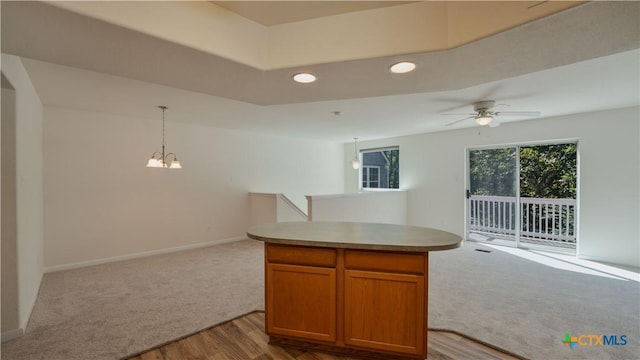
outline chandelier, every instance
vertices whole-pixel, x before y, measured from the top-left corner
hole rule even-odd
[[[179,162],[175,153],[165,153],[165,111],[167,107],[162,105],[157,107],[162,109],[162,151],[160,152],[157,151],[153,153],[146,166],[147,167],[161,168],[178,169],[183,168]]]

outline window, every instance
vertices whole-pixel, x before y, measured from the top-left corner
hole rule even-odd
[[[362,179],[362,188],[379,188],[380,184],[379,180],[380,168],[379,166],[373,166],[366,165],[363,166]]]
[[[395,189],[399,188],[399,147],[391,147],[393,148],[370,149],[361,151],[362,164],[361,179],[361,187],[365,189],[384,188]]]

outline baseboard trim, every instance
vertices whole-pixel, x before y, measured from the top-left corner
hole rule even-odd
[[[23,336],[25,331],[21,328],[17,328],[19,329],[8,330],[10,331],[2,332],[0,335],[0,342],[4,343],[4,342],[18,338]]]
[[[188,245],[184,246],[161,249],[129,254],[106,258],[91,260],[68,264],[46,267],[43,272],[47,273],[78,268],[121,261],[151,256],[170,253],[187,250],[200,248],[228,243],[248,239],[245,235],[231,238],[215,240],[207,242]]]

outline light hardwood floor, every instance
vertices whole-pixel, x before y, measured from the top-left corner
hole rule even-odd
[[[268,337],[264,332],[264,312],[255,312],[205,330],[190,336],[127,359],[130,360],[272,360],[356,360],[349,357],[332,355],[320,352],[296,350],[268,345]],[[453,333],[441,331],[428,331],[428,359],[433,360],[466,359],[520,359],[520,358],[497,350]]]

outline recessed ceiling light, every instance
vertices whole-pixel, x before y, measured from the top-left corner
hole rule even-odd
[[[310,73],[298,73],[293,75],[293,80],[299,83],[311,83],[316,81],[316,76]]]
[[[399,62],[394,64],[388,69],[393,73],[397,74],[401,73],[405,73],[413,71],[416,67],[416,64],[412,62]]]

